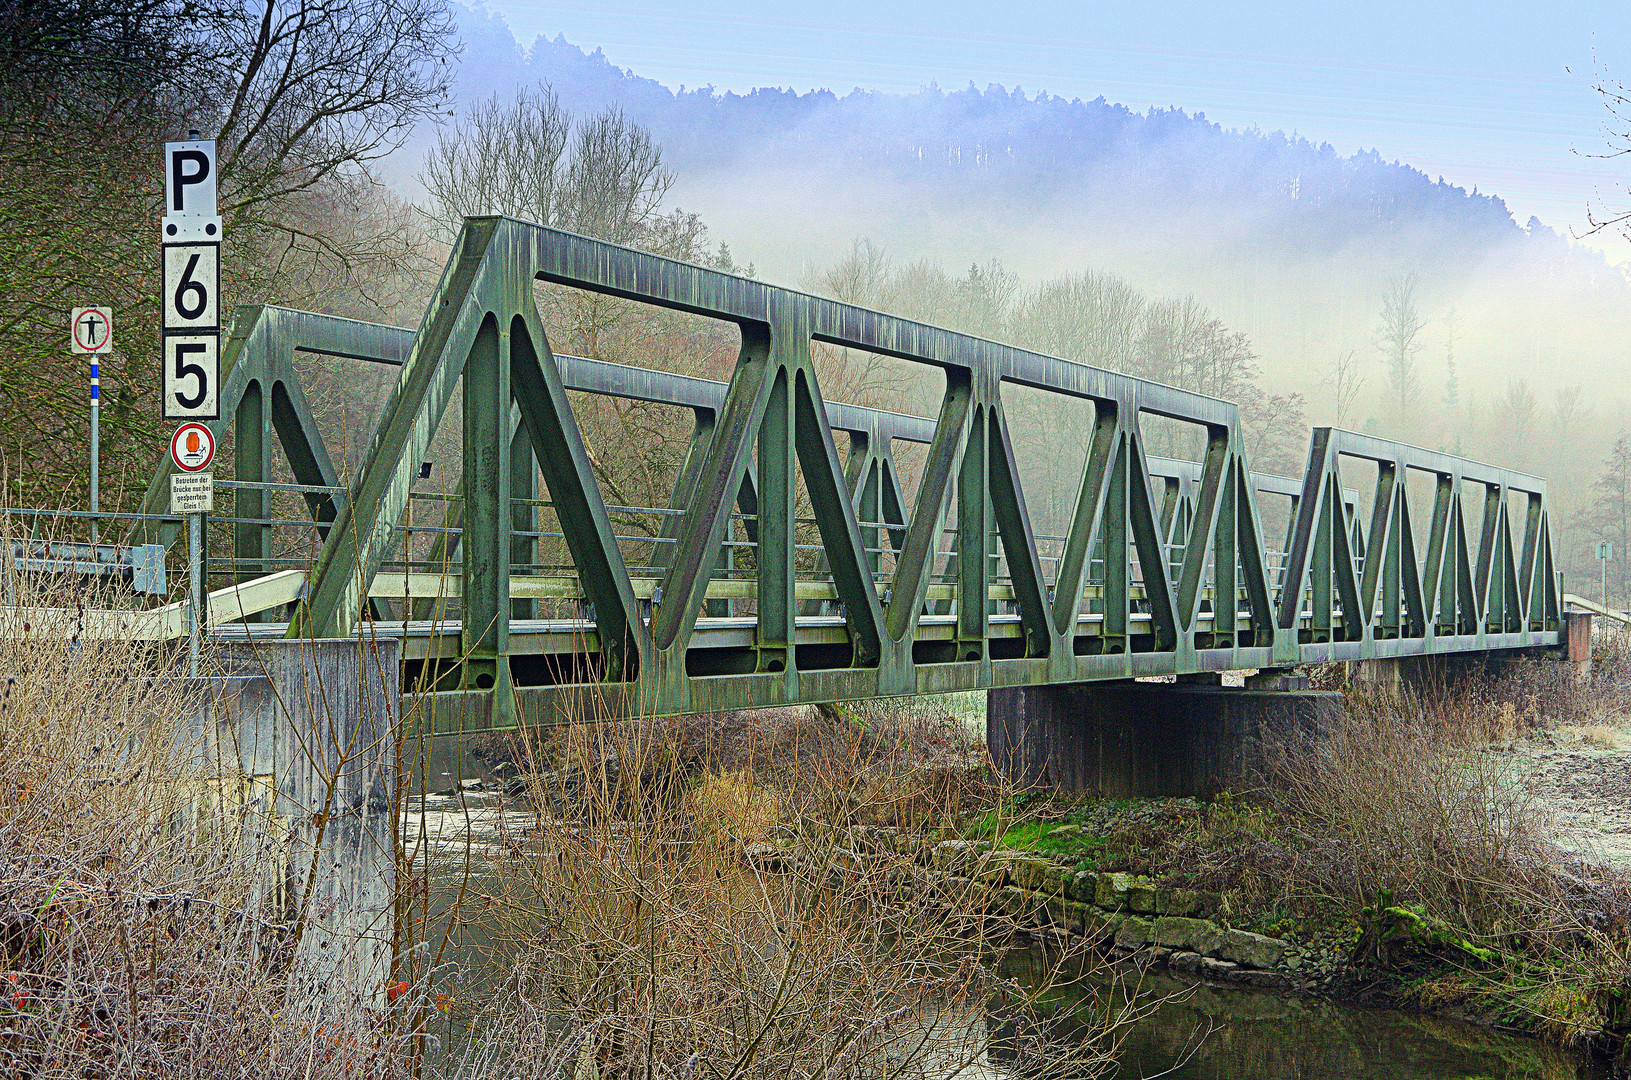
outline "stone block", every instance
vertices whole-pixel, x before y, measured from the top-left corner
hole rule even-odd
[[[1287,986],[1287,979],[1277,972],[1242,968],[1229,974],[1230,981],[1245,986],[1263,989],[1279,989]]]
[[[1110,910],[1120,910],[1127,906],[1128,892],[1134,883],[1133,875],[1121,873],[1100,874],[1096,887],[1094,902],[1097,906]]]
[[[1026,920],[1037,906],[1037,902],[1029,891],[1013,886],[1006,886],[997,892],[993,909],[1007,918],[1018,921]]]
[[[1013,861],[1009,868],[1010,875],[1015,884],[1032,891],[1048,895],[1063,894],[1066,870],[1048,859],[1034,858],[1021,858]]]
[[[1094,904],[1100,875],[1092,871],[1078,871],[1066,882],[1065,891],[1067,898],[1089,904]]]
[[[1001,888],[1011,883],[1010,867],[1019,856],[1011,852],[1000,850],[982,852],[974,862],[971,871],[971,876],[989,888]]]
[[[1158,914],[1176,916],[1194,916],[1200,909],[1200,898],[1195,890],[1180,888],[1164,888],[1157,890],[1156,909]]]
[[[1152,924],[1150,920],[1137,916],[1127,916],[1115,933],[1115,944],[1119,947],[1134,948],[1149,944]]]
[[[1218,958],[1256,969],[1272,969],[1280,963],[1289,945],[1283,940],[1233,928],[1222,933],[1214,948],[1207,951]]]
[[[1200,954],[1190,951],[1174,951],[1169,959],[1168,965],[1171,970],[1182,973],[1194,973],[1198,970],[1203,958]]]
[[[1044,906],[1049,923],[1054,927],[1080,935],[1085,927],[1087,906],[1058,896],[1048,898]]]
[[[1238,968],[1236,964],[1231,962],[1207,957],[1203,957],[1200,961],[1198,967],[1198,973],[1205,977],[1225,979],[1230,977]]]
[[[1132,911],[1143,914],[1157,914],[1157,889],[1146,882],[1140,882],[1132,885],[1128,888],[1127,897],[1128,906]]]
[[[946,871],[963,872],[972,864],[980,852],[979,841],[961,840],[947,840],[939,843],[932,849],[930,861],[935,868]]]
[[[1210,952],[1215,945],[1221,933],[1218,927],[1208,921],[1179,916],[1160,916],[1152,922],[1152,939],[1163,946],[1192,951],[1203,954]]]
[[[1101,948],[1113,940],[1128,916],[1117,914],[1107,913],[1096,907],[1083,905],[1083,922],[1082,935],[1089,944]]]

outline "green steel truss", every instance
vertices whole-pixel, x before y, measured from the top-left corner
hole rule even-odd
[[[457,624],[375,621],[375,630],[432,638],[445,660],[431,722],[439,729],[488,727],[605,710],[658,714],[1361,659],[1546,647],[1560,643],[1561,618],[1544,480],[1342,430],[1317,428],[1302,481],[1251,473],[1236,404],[504,218],[468,219],[418,333],[266,308],[242,312],[228,348],[224,408],[251,454],[237,475],[264,476],[269,430],[278,436],[301,483],[330,487],[335,477],[288,365],[296,348],[400,364],[402,370],[347,500],[312,499],[316,517],[332,523],[290,635],[348,636],[369,618],[422,460],[447,409],[463,412],[462,484],[438,551],[456,559]],[[741,330],[741,355],[728,385],[553,354],[532,297],[538,280],[729,321]],[[695,419],[658,544],[633,574],[568,402],[568,389],[688,407]],[[1039,538],[1026,508],[1003,392],[1011,384],[1092,403],[1094,419],[1073,513],[1063,536]],[[946,382],[938,418],[906,416],[824,401],[812,357],[814,341],[938,367]],[[530,573],[537,528],[534,476],[541,475],[574,570],[562,593]],[[1206,446],[1199,462],[1170,461],[1146,453],[1145,414],[1201,426]],[[914,499],[909,499],[891,448],[900,440],[927,445]],[[572,596],[575,618],[532,618],[537,596]],[[812,519],[820,557],[799,560],[801,511]],[[238,525],[238,558],[255,559],[257,525]],[[1370,509],[1343,477],[1344,465],[1369,485]],[[560,662],[522,667],[516,657],[542,651]],[[240,491],[237,517],[254,518],[257,507]]]

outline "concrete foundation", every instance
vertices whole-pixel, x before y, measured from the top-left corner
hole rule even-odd
[[[1271,690],[1137,682],[1113,682],[990,690],[987,697],[987,743],[997,769],[1024,786],[1051,786],[1113,798],[1175,796],[1209,798],[1225,790],[1241,791],[1258,784],[1271,747],[1283,738],[1293,744],[1315,740],[1343,706],[1339,692]]]
[[[398,640],[308,640],[259,642],[251,649],[225,651],[222,657],[232,677],[205,680],[194,745],[217,776],[218,812],[236,823],[238,854],[259,907],[274,920],[296,928],[290,974],[293,1003],[320,1013],[380,1005],[396,943],[395,809],[400,660]]]

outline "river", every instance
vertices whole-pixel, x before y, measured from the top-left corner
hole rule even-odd
[[[1152,997],[1165,999],[1129,1031],[1121,1047],[1119,1080],[1347,1080],[1606,1080],[1607,1073],[1581,1055],[1455,1019],[1147,974],[1141,985]],[[533,814],[490,793],[462,795],[414,798],[405,823],[409,838],[423,833],[431,845],[433,887],[452,888],[470,866],[472,893],[491,888],[485,854],[504,824],[524,828]],[[466,966],[457,976],[463,1000],[469,1001],[492,976],[478,940],[457,940],[447,959]],[[1039,961],[1035,955],[1019,949],[1003,960],[1005,971],[1022,979]],[[999,1058],[994,1067],[980,1070],[980,1077],[1005,1077]]]

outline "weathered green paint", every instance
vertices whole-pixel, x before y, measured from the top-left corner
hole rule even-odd
[[[319,433],[294,368],[294,354],[302,352],[399,365],[414,341],[413,331],[271,306],[248,306],[236,310],[222,354],[221,419],[208,423],[219,444],[224,441],[228,424],[234,425],[236,478],[259,481],[266,479],[269,468],[268,423],[281,444],[297,483],[317,487],[339,487],[338,476]],[[144,495],[140,513],[150,515],[168,514],[169,478],[175,467],[164,455]],[[235,556],[251,559],[266,558],[261,526],[245,526],[235,532]],[[180,526],[143,522],[133,530],[130,543],[175,543]],[[265,517],[265,492],[239,491],[234,505],[238,517]],[[318,521],[332,521],[338,513],[330,494],[311,492],[306,499]]]
[[[348,634],[364,614],[369,588],[395,546],[415,469],[464,377],[465,456],[459,512],[463,622],[453,631],[405,629],[405,656],[465,656],[464,687],[490,676],[496,693],[460,692],[436,708],[432,727],[513,722],[602,708],[663,713],[1393,656],[1554,646],[1562,629],[1543,480],[1335,429],[1317,429],[1301,481],[1253,474],[1235,404],[507,219],[470,219],[407,356],[363,466],[329,534],[297,633]],[[690,407],[694,423],[664,523],[650,562],[661,582],[629,576],[566,397],[567,388]],[[741,328],[742,349],[728,385],[553,354],[530,293],[538,279],[724,320]],[[1095,415],[1084,472],[1057,564],[1040,559],[1005,416],[1003,388],[1010,383],[1091,402]],[[813,340],[938,367],[947,389],[932,421],[825,402],[810,354]],[[569,626],[511,626],[531,611],[511,590],[532,561],[533,510],[510,499],[529,494],[535,459],[574,563],[583,616]],[[1169,462],[1145,454],[1141,417],[1147,412],[1202,426],[1208,442],[1201,462]],[[540,654],[582,657],[569,685],[504,687],[511,655]],[[915,504],[905,513],[890,443],[900,437],[928,445]],[[1266,492],[1291,499],[1284,554],[1268,552],[1259,501]],[[1377,468],[1376,498],[1364,514],[1339,473],[1341,455]],[[795,551],[795,494],[801,477],[821,545],[819,561]],[[755,577],[717,581],[735,562],[727,536],[755,543]],[[1436,478],[1432,508],[1412,507],[1403,481],[1411,468]],[[1429,539],[1419,560],[1411,520],[1427,513]],[[1463,508],[1462,483],[1483,485],[1482,507]],[[1507,507],[1509,491],[1527,498],[1521,527]],[[841,462],[833,431],[849,433],[850,457]],[[732,507],[750,516],[733,531]]]

